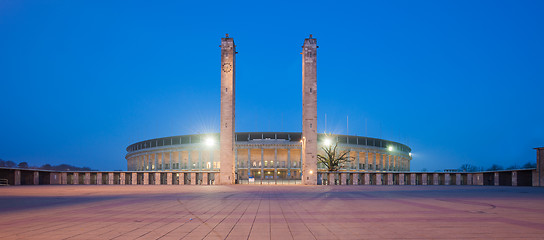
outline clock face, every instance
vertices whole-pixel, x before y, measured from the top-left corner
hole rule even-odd
[[[227,73],[231,72],[232,70],[232,65],[229,63],[224,63],[222,66],[222,70]]]

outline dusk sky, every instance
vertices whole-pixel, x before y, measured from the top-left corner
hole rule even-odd
[[[28,1],[0,0],[0,158],[37,166],[62,163],[102,170],[126,170],[125,147],[138,141],[169,136],[219,131],[220,65],[220,40],[228,32],[237,45],[236,92],[236,131],[301,131],[301,45],[311,33],[318,41],[318,131],[382,138],[409,145],[413,150],[412,170],[439,170],[457,168],[466,163],[486,168],[495,163],[507,167],[536,161],[535,147],[544,146],[544,1],[307,1],[250,1],[246,2],[216,1]]]

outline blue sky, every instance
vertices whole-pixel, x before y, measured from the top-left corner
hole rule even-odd
[[[26,161],[33,165],[68,163],[103,170],[126,169],[125,147],[133,142],[158,137],[219,131],[220,38],[229,33],[237,45],[237,76],[236,123],[237,131],[301,131],[301,44],[311,33],[318,41],[318,130],[325,131],[325,114],[327,118],[327,131],[342,134],[348,133],[345,116],[349,116],[349,134],[382,138],[408,144],[413,150],[412,170],[457,168],[465,163],[486,167],[496,163],[506,167],[536,160],[534,147],[544,146],[544,79],[544,1],[279,1],[270,2],[140,1],[26,1],[0,0],[0,158],[17,162]]]

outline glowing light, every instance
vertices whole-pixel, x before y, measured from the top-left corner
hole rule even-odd
[[[205,139],[205,144],[208,146],[213,146],[215,143],[214,139],[210,137],[209,137]]]
[[[410,158],[412,155],[411,151],[409,154]]]
[[[312,174],[313,174],[313,170],[310,170],[309,173]]]
[[[391,146],[389,146],[388,149],[389,151],[393,151],[393,147]]]
[[[324,145],[326,146],[330,146],[332,143],[331,139],[327,138],[324,140]]]

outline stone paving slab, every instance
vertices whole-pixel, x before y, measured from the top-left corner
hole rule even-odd
[[[0,187],[0,239],[326,239],[544,239],[544,188],[528,187],[438,186],[275,186],[238,185],[234,186],[125,186],[59,185],[55,186],[18,186]]]

